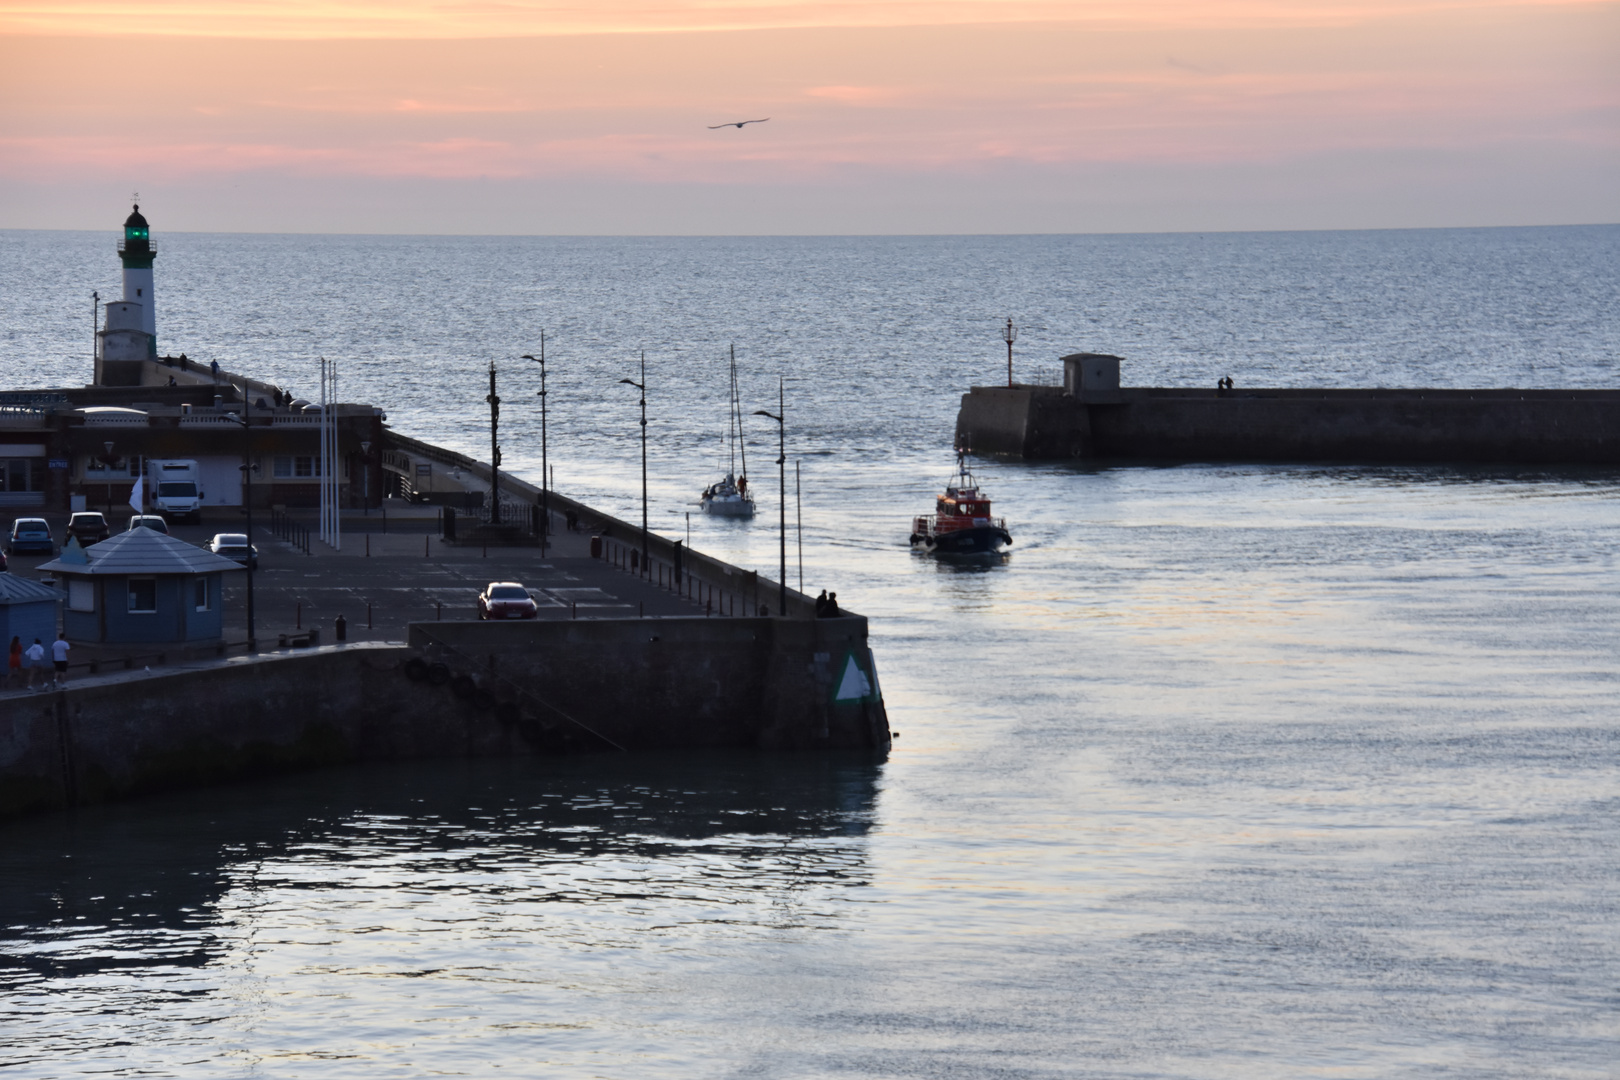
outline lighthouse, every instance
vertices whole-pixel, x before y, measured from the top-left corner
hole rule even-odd
[[[153,291],[153,263],[157,253],[151,246],[148,222],[141,213],[137,202],[124,224],[124,239],[117,245],[123,268],[123,301],[140,305],[140,328],[147,336],[147,356],[156,357],[155,310]]]
[[[136,205],[124,224],[124,237],[117,246],[123,267],[123,299],[106,302],[104,325],[98,332],[95,380],[98,385],[141,386],[147,361],[156,357],[153,285],[153,262],[156,254],[151,246],[148,223]]]

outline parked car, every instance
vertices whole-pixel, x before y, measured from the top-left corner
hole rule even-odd
[[[69,536],[77,539],[81,547],[87,547],[110,537],[110,528],[102,512],[78,512],[71,515],[67,529]]]
[[[258,555],[256,547],[249,544],[247,534],[221,533],[214,536],[208,547],[214,553],[254,569],[257,569]]]
[[[10,554],[41,554],[50,555],[55,553],[54,541],[48,524],[43,518],[18,518],[14,522],[8,538],[7,547]]]
[[[139,527],[148,528],[165,535],[169,535],[169,530],[166,520],[160,515],[133,515],[129,520],[127,529],[132,530]]]
[[[515,618],[531,619],[537,617],[538,605],[522,584],[513,582],[490,583],[478,598],[478,610],[480,620]]]

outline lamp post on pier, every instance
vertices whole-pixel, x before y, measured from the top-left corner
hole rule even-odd
[[[780,555],[779,578],[779,615],[786,616],[786,557],[785,534],[785,417],[783,378],[779,376],[779,407],[777,415],[764,410],[756,410],[753,414],[767,417],[777,421],[779,428],[779,455],[777,461],[779,468],[779,533]]]
[[[111,482],[113,465],[115,460],[112,453],[114,442],[108,441],[103,443],[104,449],[103,463],[107,476],[107,516],[111,517],[112,499]]]
[[[542,490],[541,495],[542,525],[540,538],[542,555],[544,555],[548,543],[550,523],[549,510],[549,489],[550,483],[547,459],[547,404],[545,344],[545,335],[542,327],[540,334],[540,357],[525,354],[521,357],[539,363],[541,372],[541,388],[536,395],[541,398],[542,412]]]
[[[647,482],[647,434],[645,368],[645,354],[642,350],[640,362],[641,382],[626,378],[621,378],[620,383],[630,385],[640,391],[641,460],[642,484],[642,534],[641,567],[642,573],[646,574],[648,563],[648,505]]]
[[[496,363],[491,359],[489,366],[489,392],[486,399],[490,406],[491,466],[491,503],[489,521],[492,525],[500,523],[499,486],[498,476],[501,463],[501,453],[498,440],[499,406],[501,401],[496,390]]]
[[[241,417],[229,412],[222,414],[240,425],[244,430],[243,464],[240,468],[243,474],[243,501],[246,512],[247,549],[247,576],[246,607],[248,652],[256,652],[255,608],[254,603],[254,576],[256,565],[256,554],[252,537],[253,524],[251,476],[256,469],[251,457],[251,425],[248,413],[249,406],[245,392],[242,396],[243,410]]]

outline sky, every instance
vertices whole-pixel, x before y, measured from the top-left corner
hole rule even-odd
[[[1620,3],[1481,0],[879,0],[853,4],[762,0],[475,0],[292,0],[0,0],[0,228],[106,228],[136,191],[158,231],[558,234],[816,234],[1128,232],[1574,224],[1620,220]],[[711,130],[709,124],[768,117],[765,123]]]

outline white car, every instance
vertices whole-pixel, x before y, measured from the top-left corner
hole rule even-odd
[[[240,563],[253,569],[257,569],[258,555],[256,547],[249,544],[247,534],[221,533],[215,535],[208,545],[209,550],[216,554]]]

